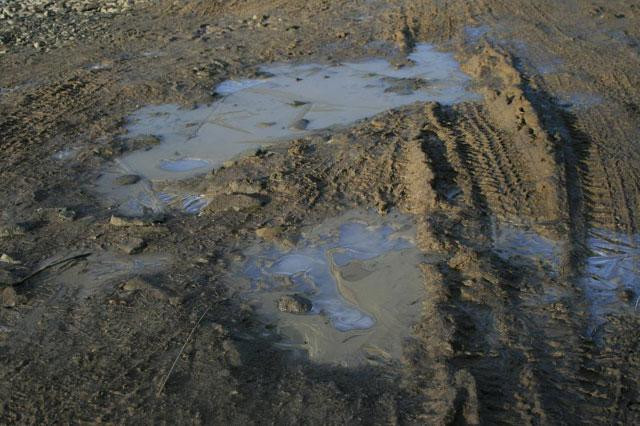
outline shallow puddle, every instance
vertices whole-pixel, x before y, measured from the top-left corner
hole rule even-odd
[[[605,230],[592,230],[587,244],[592,253],[587,259],[582,284],[588,298],[591,303],[591,313],[596,325],[604,322],[604,318],[607,314],[629,309],[635,311],[639,308],[640,294],[640,235],[630,236]]]
[[[388,362],[401,357],[403,341],[409,336],[411,326],[419,317],[423,292],[423,280],[418,266],[421,260],[420,252],[414,246],[415,231],[406,218],[396,215],[383,219],[372,213],[352,212],[343,216],[329,220],[303,234],[295,248],[284,250],[262,242],[248,251],[248,259],[243,268],[247,287],[241,292],[265,319],[276,324],[278,331],[286,338],[281,346],[305,350],[314,361],[355,365],[364,362]],[[312,303],[309,312],[298,314],[278,310],[278,301],[281,297],[294,294],[303,297]]]
[[[606,315],[614,313],[635,312],[640,308],[640,235],[630,236],[602,229],[591,229],[587,244],[590,254],[585,260],[579,283],[584,292],[591,314],[590,329],[592,330],[606,321]],[[553,276],[558,276],[560,265],[559,258],[562,254],[562,243],[539,235],[535,231],[506,224],[499,224],[494,227],[493,238],[494,249],[499,256],[506,260],[521,258],[548,266],[547,270]],[[561,296],[560,289],[545,288],[542,303],[555,303]]]
[[[142,254],[133,256],[107,252],[99,252],[79,260],[72,261],[57,266],[54,273],[44,275],[44,280],[63,284],[56,286],[61,294],[74,294],[79,298],[88,298],[100,293],[112,293],[114,286],[124,279],[140,275],[158,273],[166,269],[173,262],[169,257],[155,254]],[[58,261],[59,257],[55,257],[43,262],[44,265]]]
[[[192,109],[182,109],[174,105],[147,106],[132,115],[128,127],[128,137],[155,136],[161,140],[160,144],[148,150],[134,152],[120,159],[132,172],[153,179],[176,179],[194,175],[206,171],[243,152],[278,140],[289,139],[310,131],[345,125],[390,109],[416,102],[435,101],[449,104],[477,97],[466,89],[470,79],[462,72],[451,54],[439,52],[431,45],[420,44],[408,58],[415,64],[397,68],[384,59],[333,65],[306,64],[302,65],[271,65],[262,67],[265,78],[246,80],[228,80],[217,86],[216,92],[222,97],[210,105]]]
[[[559,273],[562,245],[558,242],[552,240],[541,235],[529,228],[514,225],[506,223],[493,224],[492,235],[493,248],[496,254],[505,260],[513,259],[519,257],[543,264],[554,274]]]
[[[130,170],[118,161],[109,168],[104,170],[102,174],[98,179],[94,188],[102,197],[104,203],[115,209],[120,214],[133,217],[162,213],[170,209],[180,210],[190,214],[197,214],[211,202],[205,195],[177,191],[170,193],[156,190],[152,182],[142,177],[130,184],[122,185],[118,180],[127,175],[131,176]]]
[[[68,147],[70,148],[65,148],[54,153],[52,156],[55,160],[63,161],[70,160],[75,158],[79,152],[79,149],[76,147]]]
[[[576,92],[563,92],[565,93],[560,93],[558,97],[560,106],[573,110],[587,109],[603,103],[603,98],[595,94]]]

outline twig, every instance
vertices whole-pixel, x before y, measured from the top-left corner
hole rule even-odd
[[[37,275],[46,270],[50,268],[72,260],[81,259],[90,256],[93,252],[85,252],[68,257],[51,263],[39,268],[24,278],[13,284],[13,286],[17,286],[22,284]]]
[[[209,306],[203,313],[192,329],[173,362],[171,366],[169,371],[163,380],[159,389],[156,396],[160,396],[177,362],[187,345],[195,331],[206,314],[210,310],[211,306]]]

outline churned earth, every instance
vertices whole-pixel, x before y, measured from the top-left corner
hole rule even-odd
[[[632,0],[328,1],[34,1],[0,0],[0,418],[2,423],[103,423],[504,424],[634,424],[640,422],[640,229],[640,6]]]

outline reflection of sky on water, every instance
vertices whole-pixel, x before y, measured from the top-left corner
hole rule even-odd
[[[348,222],[339,227],[338,235],[325,235],[317,241],[303,241],[294,249],[286,252],[270,247],[249,260],[245,267],[245,274],[255,282],[260,281],[266,284],[268,289],[275,289],[278,284],[276,276],[288,276],[295,286],[292,290],[303,293],[313,302],[312,314],[325,314],[337,330],[344,331],[369,328],[375,325],[375,319],[343,298],[338,289],[333,270],[334,266],[343,266],[354,260],[366,260],[373,259],[393,251],[397,251],[413,247],[413,243],[404,237],[398,237],[390,226],[372,226],[359,222]]]

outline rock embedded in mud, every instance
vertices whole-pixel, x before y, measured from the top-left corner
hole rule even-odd
[[[225,360],[233,367],[242,367],[242,361],[240,353],[235,343],[228,339],[223,341],[222,345],[224,352]]]
[[[298,119],[291,123],[290,127],[288,127],[292,130],[294,130],[301,131],[306,130],[309,124],[309,120],[305,119]]]
[[[254,182],[247,180],[238,180],[229,182],[228,186],[224,194],[244,193],[250,195],[257,194],[261,192],[263,188],[260,182]]]
[[[120,249],[127,254],[131,255],[139,253],[143,250],[147,243],[141,238],[131,238],[118,245]]]
[[[139,277],[134,277],[127,281],[121,286],[122,290],[129,292],[144,290],[150,289],[153,287],[150,283],[143,279]]]
[[[76,219],[77,217],[77,213],[73,210],[66,207],[61,207],[63,208],[57,208],[55,211],[58,219],[62,221],[72,221]]]
[[[8,308],[15,307],[18,303],[18,296],[15,290],[11,287],[5,287],[0,295],[0,298],[2,302],[2,306]]]
[[[143,218],[131,217],[116,215],[112,215],[110,219],[110,225],[118,227],[146,226],[150,226],[156,223],[162,222],[165,218],[160,215],[154,217],[148,218]]]
[[[110,224],[114,226],[120,227],[137,226],[144,226],[148,224],[144,220],[137,218],[131,218],[122,216],[112,215],[110,220]]]
[[[302,314],[310,312],[312,308],[312,302],[308,299],[300,295],[295,294],[291,295],[282,296],[277,302],[278,309],[282,312],[285,312],[297,314]]]
[[[12,257],[5,253],[4,252],[1,256],[0,254],[0,262],[8,264],[15,265],[20,264],[21,262],[14,259]]]
[[[123,291],[131,293],[136,292],[142,292],[153,299],[164,302],[164,301],[168,301],[171,305],[176,306],[181,303],[181,299],[173,294],[170,290],[153,284],[142,277],[133,277],[121,285],[120,287]]]
[[[260,207],[263,204],[261,200],[255,197],[245,194],[222,194],[213,198],[205,210],[214,212],[230,210],[239,211],[247,209]]]
[[[271,227],[267,226],[256,229],[255,233],[257,237],[261,238],[267,241],[272,241],[276,239],[280,235],[282,231],[281,227],[277,226]]]
[[[140,176],[133,174],[128,174],[126,175],[119,176],[115,179],[115,183],[118,185],[124,186],[128,185],[132,185],[140,181]]]

